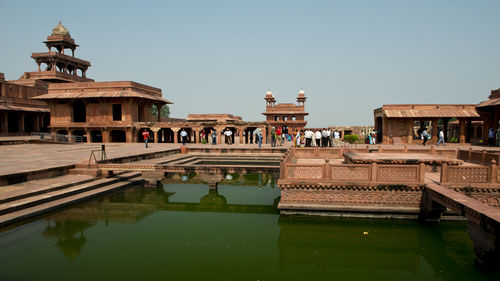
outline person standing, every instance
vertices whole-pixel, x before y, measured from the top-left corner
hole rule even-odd
[[[262,137],[262,133],[260,130],[257,134],[258,144],[259,144],[259,148],[261,148],[263,136]]]
[[[340,138],[340,134],[336,129],[334,132],[334,137],[336,145],[339,145]]]
[[[488,146],[492,146],[494,145],[495,133],[495,129],[491,127],[489,130],[488,135]]]
[[[216,142],[217,134],[216,130],[213,130],[212,133],[212,145],[216,145]]]
[[[321,135],[322,133],[321,145],[322,147],[326,147],[327,145],[327,132],[325,128],[324,127],[322,131]]]
[[[144,130],[146,131],[142,131],[144,132],[142,133],[145,144],[145,148],[148,148],[148,143],[150,135],[149,131],[148,130]]]
[[[280,127],[279,126],[276,130],[276,134],[277,144],[279,146],[283,145],[281,143],[281,138],[282,132]]]
[[[332,130],[330,129],[328,129],[328,135],[329,147],[333,147],[334,146],[333,144],[334,134]]]
[[[321,132],[319,131],[321,130],[316,130],[315,135],[316,147],[320,147],[321,144],[320,144],[322,136]]]
[[[444,133],[442,129],[440,129],[438,135],[439,139],[436,145],[437,145],[438,147],[441,142],[445,147],[446,145],[444,139]]]
[[[425,147],[428,138],[426,129],[424,128],[421,134],[422,141],[423,141],[422,143]]]
[[[272,127],[271,132],[271,147],[275,147],[276,145],[276,132],[274,127]]]
[[[500,128],[498,131],[497,129],[496,136],[496,146],[499,147],[500,145]]]
[[[227,131],[228,135],[228,144],[231,145],[232,145],[233,141],[232,136],[233,138],[233,132],[230,130]]]
[[[183,130],[182,128],[181,134],[182,144],[185,145],[187,138],[187,133],[184,128]]]

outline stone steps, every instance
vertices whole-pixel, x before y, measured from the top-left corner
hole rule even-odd
[[[52,180],[35,180],[18,184],[13,185],[6,187],[0,187],[2,190],[2,195],[0,199],[0,205],[14,201],[46,193],[63,189],[74,186],[91,182],[96,180],[96,178],[91,176],[73,176],[75,175],[67,176],[59,176],[61,177],[52,178]],[[58,181],[54,181],[55,178]],[[7,191],[4,189],[9,189]]]
[[[69,186],[62,189],[54,190],[5,203],[0,205],[0,227],[8,225],[30,217],[36,216],[56,209],[100,195],[100,194],[124,187],[130,184],[141,180],[139,172],[127,172],[111,178],[96,179],[95,181],[88,182],[73,186]]]

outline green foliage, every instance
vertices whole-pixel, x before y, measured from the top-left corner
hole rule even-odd
[[[458,143],[459,141],[460,140],[456,137],[452,137],[448,139],[448,143]]]
[[[345,135],[344,138],[344,140],[351,144],[358,142],[359,138],[359,136],[357,135]]]
[[[161,107],[161,116],[165,118],[169,118],[170,112],[169,106],[167,105],[165,105]],[[154,117],[158,116],[157,115],[158,109],[156,105],[153,105],[151,108],[151,115]]]

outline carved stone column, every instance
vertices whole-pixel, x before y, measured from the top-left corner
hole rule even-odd
[[[181,128],[171,128],[174,134],[174,143],[179,143],[178,134],[178,133],[180,129]]]
[[[133,134],[132,129],[128,129],[125,131],[126,135],[126,141],[127,143],[134,142],[133,138]]]
[[[466,134],[465,130],[466,130],[465,124],[465,120],[463,119],[459,119],[459,125],[460,139],[460,143],[463,144],[465,143],[466,138]]]
[[[25,117],[25,113],[19,113],[18,122],[18,130],[20,133],[24,133],[25,131],[24,127],[25,119],[24,121]]]
[[[158,133],[160,129],[161,128],[156,127],[152,127],[151,130],[153,131],[154,135],[154,143],[158,143],[158,139],[159,139]]]
[[[438,135],[438,119],[432,119],[432,127],[431,142],[432,144],[436,144],[437,143]]]
[[[242,144],[243,144],[243,131],[240,127],[237,131],[239,136],[239,143]]]
[[[413,126],[414,122],[413,119],[411,119],[406,122],[408,122],[407,125],[407,142],[408,144],[412,144],[413,142],[413,130],[414,130]]]
[[[107,128],[102,130],[102,142],[105,143],[109,143],[110,141],[110,133],[109,128],[108,130]]]

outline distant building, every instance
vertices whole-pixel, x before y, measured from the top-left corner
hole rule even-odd
[[[421,134],[424,128],[431,137],[427,143],[434,144],[437,142],[438,129],[442,129],[447,140],[451,133],[457,131],[451,129],[449,122],[454,120],[458,120],[458,129],[457,142],[462,143],[470,142],[471,138],[473,138],[471,129],[473,121],[480,120],[480,116],[476,110],[476,105],[472,104],[395,104],[391,105],[384,105],[380,108],[374,110],[375,128],[379,139],[377,141],[386,144],[404,144],[421,143]]]
[[[0,136],[23,134],[33,132],[47,131],[50,122],[49,109],[45,102],[33,100],[31,98],[47,93],[47,87],[48,83],[35,80],[25,84],[20,84],[15,81],[6,81],[3,73],[0,73]]]
[[[266,116],[266,121],[270,126],[275,128],[279,127],[287,129],[289,133],[293,133],[296,130],[302,130],[306,126],[307,122],[304,117],[309,114],[305,110],[305,103],[306,99],[305,93],[303,89],[301,89],[297,97],[297,105],[290,103],[284,103],[276,104],[276,100],[272,92],[268,90],[265,97],[266,103],[266,111],[262,114]]]

